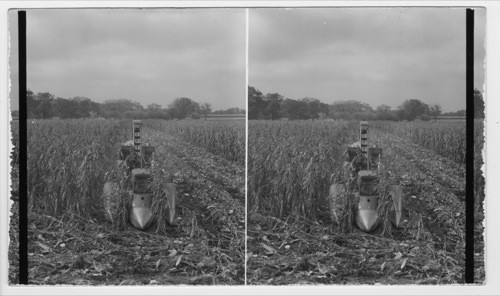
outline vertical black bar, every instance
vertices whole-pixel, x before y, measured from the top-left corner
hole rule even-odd
[[[467,141],[466,148],[466,230],[465,259],[465,283],[474,283],[474,67],[474,9],[467,9],[466,12],[466,137]]]
[[[27,212],[28,208],[27,191],[27,97],[26,53],[26,11],[18,11],[18,15],[19,67],[19,146],[19,206],[19,284],[28,284],[28,255]]]

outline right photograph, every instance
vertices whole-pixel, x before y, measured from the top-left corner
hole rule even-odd
[[[307,285],[311,284],[354,285],[434,285],[463,284],[466,264],[466,76],[466,8],[370,8],[258,8],[249,10],[248,83],[247,234],[247,285]],[[485,9],[474,7],[474,283],[483,284],[485,280],[484,257],[484,177],[482,172],[484,139]]]

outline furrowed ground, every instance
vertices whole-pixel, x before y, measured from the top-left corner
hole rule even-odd
[[[39,170],[29,176],[33,185],[29,187],[30,208],[29,217],[29,284],[123,285],[220,284],[242,284],[244,280],[244,176],[245,170],[242,164],[211,152],[177,136],[168,128],[168,123],[144,122],[141,140],[155,146],[156,178],[165,179],[164,173],[172,176],[177,188],[177,225],[160,228],[158,224],[145,231],[138,230],[128,224],[118,227],[105,219],[101,198],[103,182],[112,180],[119,144],[130,138],[131,121],[103,121],[75,120],[71,122],[62,121],[35,121],[28,129],[36,143],[29,143],[28,159],[37,159],[38,167],[32,162],[30,170]],[[17,283],[16,240],[11,242],[11,265],[9,279],[11,283]],[[92,135],[70,133],[66,124],[75,129],[79,125],[96,132]],[[95,139],[90,145],[72,146],[70,141],[82,143],[91,138]],[[45,139],[56,143],[47,145],[45,150],[39,149]],[[244,130],[244,123],[239,121],[234,129]],[[42,154],[44,150],[46,154],[58,153],[58,157]],[[62,149],[56,145],[65,145],[72,148]],[[49,203],[47,198],[54,198],[57,202]],[[178,121],[177,125],[192,123]],[[11,221],[15,222],[17,217],[14,213]],[[65,141],[56,141],[59,135]],[[50,129],[49,135],[41,132]],[[52,184],[58,180],[62,185]],[[71,158],[75,163],[67,163]]]
[[[355,228],[345,232],[332,222],[327,213],[327,189],[322,188],[316,192],[306,190],[292,197],[293,192],[298,192],[308,179],[299,177],[294,184],[283,185],[277,180],[269,180],[270,185],[286,187],[289,197],[297,199],[308,199],[311,194],[316,198],[317,207],[312,203],[306,204],[305,208],[292,208],[280,216],[273,206],[255,208],[249,213],[248,230],[248,284],[267,284],[271,285],[298,284],[449,284],[464,282],[465,253],[465,165],[437,154],[433,151],[416,144],[410,139],[377,129],[375,123],[369,131],[369,142],[383,148],[383,162],[386,169],[403,185],[403,222],[400,229],[393,229],[384,235],[379,232],[368,234]],[[484,273],[481,217],[478,217],[476,236],[476,282],[484,282]],[[315,174],[316,178],[335,173],[338,167],[327,163],[324,159],[313,156],[310,161],[302,164],[302,170],[321,170],[323,174]],[[255,200],[272,200],[273,198],[259,195],[262,183],[250,181],[249,190],[249,206],[255,206]],[[259,145],[253,137],[258,135],[251,129],[258,130],[265,124],[270,131],[276,128],[265,122],[251,122],[249,129],[249,154],[258,152],[252,149],[252,144]],[[249,166],[267,175],[276,169],[255,160]],[[301,145],[304,134],[289,125],[288,129],[295,130],[297,145]],[[350,123],[349,132],[357,136],[359,123]],[[314,129],[325,129],[324,122],[316,125],[304,122],[309,125],[312,133]],[[312,145],[312,147],[332,145],[329,138]],[[329,128],[331,135],[335,134],[334,130],[339,129],[339,123],[331,122]],[[346,137],[341,150],[353,139]],[[279,129],[287,131],[287,123],[282,123]],[[290,150],[285,149],[281,154],[293,154]],[[298,169],[284,164],[286,170]],[[314,216],[311,211],[308,207],[316,207]],[[267,137],[263,142],[272,140]],[[330,172],[325,166],[331,166]]]

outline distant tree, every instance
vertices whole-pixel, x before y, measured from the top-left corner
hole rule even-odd
[[[391,107],[384,104],[381,105],[376,108],[377,112],[383,113],[387,113],[391,111]]]
[[[395,111],[395,113],[398,117],[400,121],[403,121],[405,118],[405,110],[400,107],[402,106],[399,106]]]
[[[132,101],[132,110],[139,111],[143,111],[145,110],[141,103],[140,103],[136,101]]]
[[[461,117],[466,116],[466,110],[459,110],[455,112],[448,112],[441,114],[444,116],[459,116]]]
[[[375,114],[374,112],[368,112],[364,111],[366,112],[357,112],[353,114],[352,113],[352,118],[357,121],[369,121],[374,120],[376,115]]]
[[[148,118],[151,118],[158,119],[163,117],[163,113],[162,110],[161,105],[156,103],[152,103],[147,106],[145,110],[147,119]]]
[[[150,111],[157,112],[161,110],[161,105],[156,103],[153,103],[147,106],[147,110]]]
[[[117,118],[138,118],[135,116],[143,116],[144,109],[140,103],[132,101],[128,99],[120,99],[116,100],[108,100],[101,104],[101,110],[102,114],[106,117]]]
[[[200,106],[200,111],[204,116],[206,122],[207,117],[208,113],[209,115],[212,110],[212,108],[211,104],[207,103],[202,103]]]
[[[168,119],[173,119],[178,118],[177,111],[172,107],[168,107],[170,108],[167,108],[165,113],[166,113]]]
[[[390,111],[388,112],[376,112],[375,116],[374,117],[375,120],[381,120],[396,121],[401,120],[401,119],[398,114],[397,111]]]
[[[246,114],[246,110],[244,109],[243,109],[236,107],[231,107],[233,108],[228,108],[226,111],[227,114]]]
[[[376,112],[374,118],[376,120],[386,120],[397,121],[399,118],[397,111],[392,111],[390,106],[383,104],[376,108]]]
[[[373,108],[368,104],[363,102],[352,100],[345,101],[338,101],[331,104],[329,109],[331,118],[350,120],[369,120],[369,118],[373,118]]]
[[[27,107],[27,118],[37,118],[37,109],[38,103],[39,102],[35,101],[35,95],[32,91],[28,89],[27,92],[27,99],[26,103]]]
[[[405,100],[398,108],[398,115],[402,116],[402,118],[411,121],[415,120],[416,118],[421,116],[429,112],[429,106],[419,100],[415,99],[411,99],[409,100]]]
[[[127,111],[124,113],[124,117],[128,119],[143,119],[148,117],[148,113],[147,112],[143,110],[139,110],[135,109],[136,110]]]
[[[310,110],[309,110],[307,102],[303,101],[299,101],[287,98],[284,102],[284,110],[283,115],[287,117],[291,120],[298,120],[309,119],[310,117]]]
[[[249,86],[248,89],[248,115],[249,119],[262,119],[263,117],[264,110],[265,106],[263,94],[258,90],[251,86]]]
[[[373,111],[373,109],[369,104],[358,101],[352,100],[349,100],[345,101],[339,101],[335,102],[331,105],[335,111],[340,112],[345,112],[352,113],[356,112]]]
[[[266,95],[265,94],[264,101],[266,104],[266,106],[264,110],[266,118],[273,120],[280,119],[283,113],[282,106],[283,98],[284,97],[277,93],[270,93]]]
[[[161,119],[172,119],[170,118],[169,118],[168,113],[168,108],[163,108],[158,111],[158,117],[155,118]]]
[[[76,104],[77,108],[77,113],[76,118],[86,118],[90,117],[91,112],[95,112],[99,111],[99,104],[93,101],[86,97],[77,96],[70,100],[72,101]]]
[[[309,116],[312,120],[319,118],[319,114],[322,110],[322,105],[320,101],[318,99],[310,97],[306,97],[301,100],[301,101],[305,103],[307,105]]]
[[[46,93],[37,93],[34,98],[34,100],[38,102],[35,111],[38,116],[36,117],[44,119],[53,117],[52,103],[54,100],[54,95],[53,95],[48,92],[44,92]]]
[[[482,93],[478,89],[474,89],[474,118],[485,118],[485,106],[484,99]]]
[[[198,112],[200,108],[198,103],[188,98],[182,97],[183,98],[178,98],[173,101],[169,106],[171,108],[175,110],[175,117],[179,119],[185,119],[187,116]]]
[[[442,114],[441,106],[438,104],[434,104],[429,107],[429,115],[433,117],[436,123],[437,119],[437,115],[438,116]]]
[[[78,103],[71,100],[66,99],[58,97],[54,100],[52,105],[53,107],[54,115],[64,119],[71,118],[78,118],[79,116]]]

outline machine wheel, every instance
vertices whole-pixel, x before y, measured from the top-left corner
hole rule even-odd
[[[169,210],[167,220],[169,224],[174,225],[175,218],[176,214],[176,185],[173,183],[166,183],[164,184],[163,185],[163,190],[165,194],[166,197]]]
[[[393,203],[393,205],[391,211],[391,220],[393,224],[396,228],[399,227],[401,221],[402,213],[402,200],[403,198],[402,187],[398,185],[390,185],[389,189],[389,193],[391,196]]]
[[[112,222],[114,222],[114,216],[116,213],[118,209],[120,201],[120,187],[118,183],[116,182],[108,182],[104,184],[103,193],[103,198],[104,208],[106,212],[106,217]]]
[[[342,195],[345,191],[346,189],[344,184],[334,184],[330,186],[328,201],[329,199],[330,208],[332,219],[333,220],[335,220],[337,224],[340,224],[340,216],[344,206],[344,200],[342,199]]]

